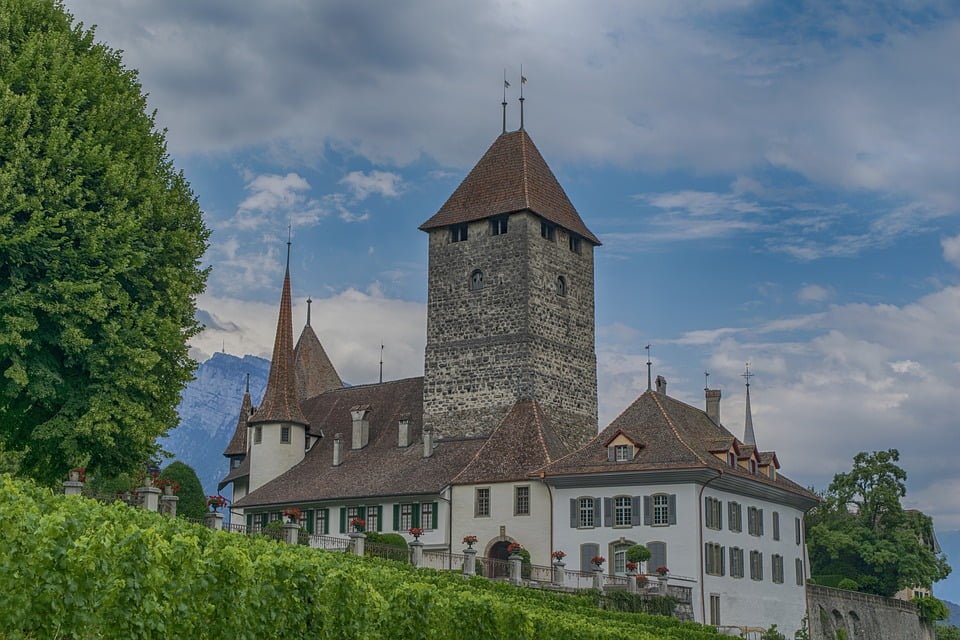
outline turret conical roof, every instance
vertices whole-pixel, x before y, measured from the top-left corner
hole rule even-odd
[[[748,382],[746,386],[745,417],[745,429],[743,441],[746,444],[756,447],[756,442],[752,416],[750,397],[750,386]]]
[[[294,364],[291,290],[288,258],[287,267],[283,284],[277,328],[269,376],[263,399],[257,410],[249,420],[250,424],[273,422],[289,422],[308,425],[297,398]]]
[[[298,341],[294,353],[297,396],[300,401],[313,397],[330,390],[344,387],[343,383],[312,327],[308,323],[304,328]]]
[[[500,135],[436,214],[419,227],[425,231],[435,228],[468,222],[502,214],[528,210],[598,245],[600,241],[586,226],[560,184],[526,131],[520,130]]]
[[[222,455],[228,457],[241,456],[246,454],[247,450],[247,436],[248,420],[250,416],[252,408],[251,398],[248,386],[243,396],[239,417],[234,433]]]

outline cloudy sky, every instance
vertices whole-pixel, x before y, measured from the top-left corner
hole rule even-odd
[[[177,166],[187,173],[212,229],[210,287],[199,303],[208,330],[193,343],[200,360],[217,351],[269,355],[288,223],[294,226],[292,273],[300,318],[307,295],[314,297],[314,325],[343,376],[354,384],[375,379],[381,338],[388,378],[421,374],[425,324],[426,237],[416,227],[433,214],[499,132],[502,73],[507,72],[510,128],[516,128],[519,66],[524,68],[527,127],[589,227],[605,242],[596,255],[601,422],[613,419],[645,386],[644,345],[652,342],[656,372],[668,377],[672,394],[701,406],[704,370],[724,393],[723,420],[736,433],[743,429],[743,363],[751,362],[755,421],[760,445],[777,451],[788,476],[823,488],[857,451],[897,447],[909,474],[909,503],[933,515],[941,532],[960,529],[960,472],[956,466],[960,365],[960,100],[960,15],[954,2],[749,2],[425,2],[414,3],[171,1],[71,0],[67,7],[137,69]]]

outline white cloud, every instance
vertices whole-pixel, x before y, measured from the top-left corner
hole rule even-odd
[[[802,303],[818,303],[823,302],[832,297],[833,293],[832,289],[815,284],[808,284],[800,288],[796,295],[798,301]]]
[[[396,197],[400,195],[403,185],[401,176],[392,172],[374,170],[367,173],[360,171],[353,171],[349,173],[340,180],[340,184],[347,186],[351,191],[355,199],[359,201],[366,199],[369,195],[374,194],[386,197]]]
[[[946,261],[959,268],[960,268],[960,235],[957,236],[944,238],[941,241],[943,252],[943,256]]]
[[[240,230],[253,230],[272,224],[288,223],[296,227],[312,226],[328,214],[321,202],[308,196],[311,187],[308,181],[298,174],[292,172],[285,175],[271,174],[263,174],[257,175],[245,173],[247,196],[241,201],[233,218],[218,226]]]

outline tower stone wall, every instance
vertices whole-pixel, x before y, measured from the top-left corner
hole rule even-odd
[[[594,336],[594,299],[593,244],[581,239],[579,253],[571,251],[566,230],[556,227],[553,240],[541,237],[541,217],[525,211],[509,215],[507,233],[493,236],[489,218],[468,223],[468,240],[453,243],[448,226],[429,231],[428,313],[424,400],[425,424],[445,436],[489,433],[519,397],[536,397],[550,414],[561,438],[571,446],[595,435],[597,426],[596,363]],[[471,276],[477,269],[483,273],[483,287],[471,287]],[[558,291],[559,277],[565,278],[565,296]]]

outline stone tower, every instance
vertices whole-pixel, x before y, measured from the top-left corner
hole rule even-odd
[[[428,315],[425,361],[424,423],[443,436],[489,434],[519,397],[536,399],[546,411],[565,445],[574,446],[597,434],[597,391],[594,306],[594,248],[601,243],[587,228],[528,134],[522,130],[500,135],[439,211],[419,228],[429,233]]]

